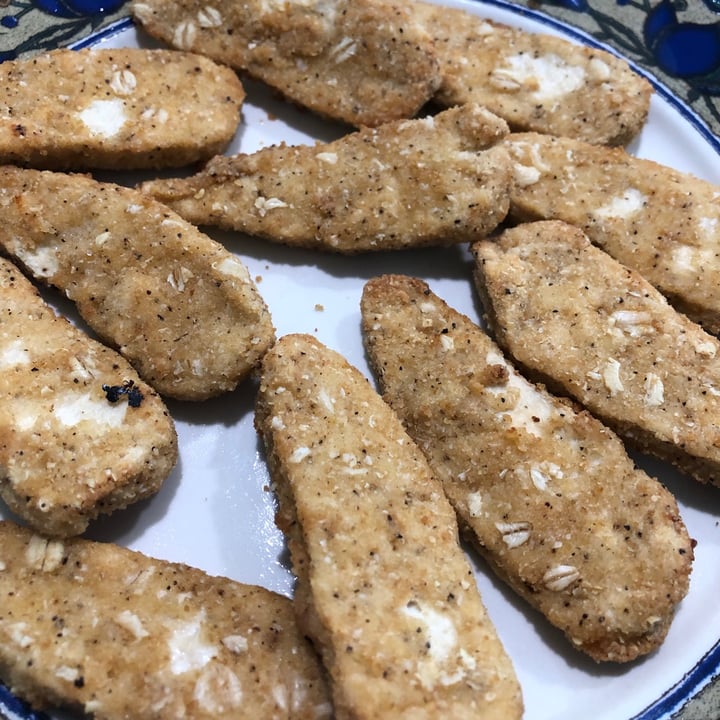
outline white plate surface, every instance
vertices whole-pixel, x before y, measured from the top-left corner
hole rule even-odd
[[[650,657],[623,667],[598,665],[571,649],[565,638],[494,579],[475,556],[478,583],[489,612],[513,661],[523,689],[527,720],[576,720],[580,717],[609,720],[669,718],[684,701],[717,673],[715,644],[720,636],[720,576],[716,563],[720,550],[720,491],[698,485],[665,466],[641,460],[641,464],[662,479],[676,495],[691,536],[698,541],[690,591],[681,606],[663,647]],[[180,438],[180,463],[156,497],[94,524],[88,536],[115,542],[158,558],[183,562],[216,574],[264,586],[290,596],[293,584],[282,535],[274,525],[274,503],[262,451],[253,427],[254,384],[247,382],[229,396],[199,404],[169,403]],[[361,344],[359,304],[363,284],[371,277],[388,271],[423,277],[439,296],[480,323],[480,309],[472,286],[470,256],[461,248],[338,257],[277,246],[238,235],[213,234],[246,263],[270,309],[279,336],[291,332],[311,333],[371,377]],[[652,102],[649,123],[630,149],[637,154],[720,184],[720,146],[671,95],[659,87]],[[249,152],[283,141],[293,145],[337,138],[338,128],[289,106],[253,83],[248,83],[243,122],[228,153]],[[582,39],[575,30],[506,5],[447,0],[478,14],[532,31],[553,33]],[[91,42],[104,47],[151,45],[127,23]],[[10,517],[4,507],[0,507],[0,517]]]

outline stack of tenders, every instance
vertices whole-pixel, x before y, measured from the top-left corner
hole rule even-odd
[[[533,133],[518,133],[507,136],[504,142],[512,157],[514,181],[512,186],[510,215],[514,224],[542,220],[558,220],[581,228],[594,244],[621,263],[635,270],[667,297],[674,307],[714,334],[720,333],[720,263],[717,258],[720,241],[720,190],[716,185],[651,161],[634,157],[622,148],[597,147],[582,141]]]
[[[637,136],[648,114],[651,85],[609,53],[490,22],[463,10],[408,0],[308,2],[135,0],[130,6],[138,26],[172,50],[57,51],[0,66],[4,96],[0,103],[0,250],[14,261],[0,260],[0,495],[28,528],[0,521],[0,678],[36,706],[65,706],[101,718],[248,717],[370,719],[520,718],[524,707],[513,665],[487,613],[458,537],[463,530],[499,577],[566,636],[571,646],[598,661],[627,662],[658,649],[688,588],[694,549],[672,494],[630,461],[620,438],[671,462],[700,480],[720,484],[720,345],[711,334],[720,330],[717,187],[615,149]],[[162,398],[202,401],[234,390],[255,371],[259,378],[254,424],[264,444],[297,585],[294,599],[109,545],[76,538],[98,516],[155,494],[178,462],[178,437]],[[478,291],[495,341],[415,278],[383,275],[366,283],[360,306],[365,347],[383,396],[339,354],[306,334],[276,336],[269,308],[241,260],[195,226],[215,226],[287,245],[345,254],[470,243]],[[349,130],[337,141],[223,156],[238,127],[245,92],[239,72]],[[204,163],[183,177],[148,180],[134,189],[67,171],[180,167]],[[54,313],[22,273],[68,297],[102,344]]]
[[[105,718],[256,716],[329,718],[331,711],[320,664],[295,627],[290,601],[268,591],[208,577],[198,570],[152,560],[119,548],[74,539],[100,514],[113,512],[157,493],[178,462],[177,430],[161,397],[200,401],[232,390],[251,373],[275,338],[270,312],[241,260],[161,204],[134,189],[58,170],[156,168],[205,160],[223,150],[236,133],[244,90],[234,71],[200,56],[168,50],[58,51],[1,66],[5,101],[0,126],[0,162],[0,190],[3,221],[0,246],[17,264],[0,259],[0,496],[28,529],[4,521],[0,526],[0,676],[17,694],[40,706],[65,706]],[[59,316],[23,274],[62,290],[102,343]],[[50,93],[51,87],[59,102],[40,104],[36,98]]]

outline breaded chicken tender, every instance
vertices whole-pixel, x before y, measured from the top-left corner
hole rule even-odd
[[[280,502],[278,522],[288,538],[293,568],[298,580],[295,601],[299,624],[317,646],[329,673],[336,719],[397,720],[471,718],[510,720],[522,716],[522,700],[513,667],[483,606],[472,571],[460,547],[455,515],[419,449],[404,431],[397,417],[374,391],[365,377],[336,353],[307,335],[286,335],[264,357],[255,423],[267,449],[269,467]]]
[[[54,536],[80,535],[100,513],[111,513],[157,492],[177,461],[177,439],[174,424],[160,398],[117,353],[96,342],[54,312],[20,271],[8,261],[0,258],[0,495],[11,510],[40,532]]]
[[[513,157],[515,179],[511,199],[511,215],[515,221],[560,220],[580,227],[593,242],[623,264],[636,270],[665,295],[675,307],[714,334],[720,333],[720,190],[719,186],[648,160],[635,158],[620,148],[603,148],[569,139],[529,133],[509,135],[505,142]]]
[[[266,589],[212,576],[185,565],[154,559],[114,545],[78,539],[67,541],[49,540],[9,522],[0,522],[0,676],[16,694],[38,707],[64,706],[102,720],[144,720],[276,718],[286,720],[319,720],[333,715],[321,665],[311,647],[296,629],[291,600]]]
[[[196,54],[172,51],[122,48],[116,49],[53,50],[34,57],[0,63],[0,162],[47,169],[117,169],[175,167],[207,159],[223,151],[236,132],[245,95],[243,87],[234,71]]]
[[[368,128],[348,135],[332,143],[309,146],[274,146],[252,154],[214,158],[201,173],[189,178],[148,181],[141,186],[142,191],[154,196],[191,222],[244,232],[284,244],[345,253],[461,243],[491,231],[504,219],[508,209],[511,175],[509,158],[500,141],[508,130],[505,122],[475,104],[448,110],[434,117],[390,123],[376,129]]]
[[[554,220],[521,225],[502,234],[498,240],[474,243],[477,285],[498,343],[532,376],[557,391],[576,399],[636,448],[669,461],[698,480],[720,485],[720,342],[667,303],[666,299],[637,272],[624,266],[593,245],[579,229]]]
[[[629,67],[627,62],[607,52],[547,34],[530,32],[491,21],[461,8],[446,7],[418,1],[412,4],[413,13],[433,38],[435,51],[440,60],[442,83],[434,99],[446,107],[473,101],[483,105],[506,120],[514,131],[526,130],[576,138],[595,144],[625,145],[640,132],[647,118],[652,90],[650,83]]]
[[[135,20],[146,32],[178,49],[201,53],[266,83],[294,102],[325,116],[357,126],[376,126],[389,121],[414,116],[432,96],[440,81],[438,62],[434,54],[432,40],[404,3],[387,0],[314,0],[307,2],[248,0],[229,0],[209,6],[204,0],[135,0],[130,7]]]
[[[383,276],[367,282],[362,297],[363,337],[384,396],[428,459],[469,536],[494,571],[524,599],[564,632],[574,647],[598,661],[626,662],[657,649],[665,637],[677,606],[687,592],[693,549],[674,498],[660,483],[635,467],[618,437],[585,411],[579,411],[523,378],[480,327],[442,301],[423,281],[401,276]]]
[[[0,168],[0,209],[3,218],[0,245],[38,279],[62,290],[77,306],[82,317],[106,342],[119,349],[143,378],[165,396],[187,400],[201,400],[233,389],[251,372],[275,337],[269,311],[245,265],[219,244],[161,204],[134,189],[99,182],[85,176],[7,167]]]

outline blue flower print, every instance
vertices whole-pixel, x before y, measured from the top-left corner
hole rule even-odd
[[[35,0],[35,5],[43,11],[60,17],[73,18],[84,17],[101,14],[108,14],[120,8],[125,0]]]
[[[703,96],[720,97],[720,22],[702,23],[684,21],[679,16],[671,0],[662,0],[659,4],[648,13],[643,28],[645,42],[658,67],[669,75],[685,80],[690,86],[688,100],[692,101]],[[706,5],[711,9],[720,4],[720,0],[704,0]]]
[[[0,62],[20,57],[24,53],[68,45],[75,38],[88,35],[107,22],[109,17],[122,9],[128,0],[0,0],[0,7],[9,9],[0,19]],[[45,20],[37,23],[39,31],[28,36],[14,30],[19,27],[24,28],[32,24],[30,19],[45,16]]]
[[[644,26],[644,38],[659,67],[669,75],[682,78],[695,78],[720,72],[720,21],[713,23],[684,22],[679,19],[675,8],[670,0],[663,0],[648,13]]]

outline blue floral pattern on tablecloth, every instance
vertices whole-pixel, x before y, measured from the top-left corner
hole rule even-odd
[[[690,83],[697,94],[707,93],[715,96],[720,95],[720,17],[716,23],[685,22],[681,20],[675,7],[670,0],[663,0],[650,11],[645,22],[643,35],[645,43],[659,68],[673,76],[686,79]]]
[[[29,53],[67,45],[80,38],[96,31],[120,15],[127,14],[126,0],[0,0],[0,61],[17,58]]]

